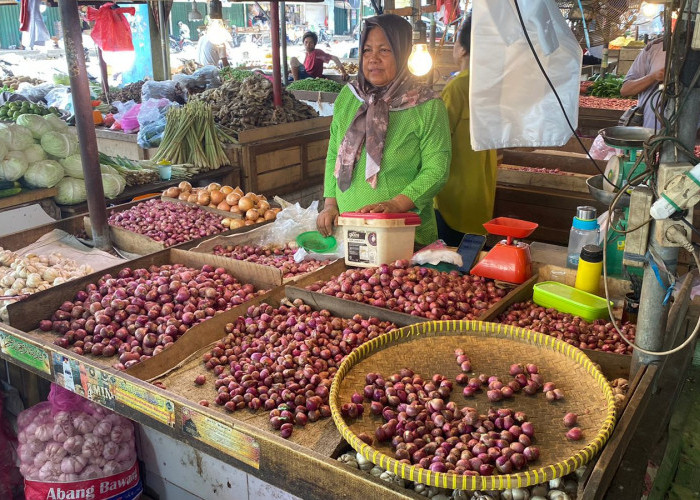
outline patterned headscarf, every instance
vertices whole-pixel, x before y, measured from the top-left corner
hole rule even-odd
[[[409,72],[407,63],[412,47],[412,32],[410,24],[400,16],[388,14],[366,18],[360,41],[360,51],[358,79],[350,84],[350,89],[362,103],[346,133],[339,148],[334,172],[340,191],[346,191],[350,186],[355,165],[361,154],[363,144],[367,152],[366,158],[365,177],[368,183],[375,189],[382,158],[389,118],[389,112],[407,109],[438,97],[429,87],[419,84]],[[362,50],[371,29],[382,29],[391,46],[397,68],[396,77],[386,86],[376,87],[364,78]]]

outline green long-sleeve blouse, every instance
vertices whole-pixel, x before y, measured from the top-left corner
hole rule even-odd
[[[361,103],[346,85],[339,94],[334,104],[334,117],[331,125],[324,184],[324,198],[336,198],[340,213],[357,210],[365,205],[389,200],[402,193],[413,201],[422,223],[416,230],[416,244],[427,245],[437,239],[437,230],[432,199],[441,189],[448,177],[451,157],[451,138],[448,115],[444,103],[439,99],[433,99],[408,109],[390,112],[384,150],[375,190],[365,179],[366,151],[364,147],[353,173],[351,187],[342,193],[337,186],[334,171],[338,149]]]

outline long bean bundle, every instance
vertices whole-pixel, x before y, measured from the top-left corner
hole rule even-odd
[[[162,141],[154,157],[155,161],[167,160],[174,164],[189,163],[202,170],[214,170],[229,162],[219,139],[211,110],[208,104],[200,101],[190,101],[185,106],[178,108],[174,107],[170,108],[166,115],[167,121]]]

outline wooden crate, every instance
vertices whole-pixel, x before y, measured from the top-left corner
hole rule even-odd
[[[326,157],[332,117],[319,117],[303,121],[242,131],[239,135],[239,144],[229,147],[229,158],[238,162],[241,167],[241,187],[246,191],[269,196],[288,193],[299,189],[299,186],[307,186],[322,183],[324,174]]]

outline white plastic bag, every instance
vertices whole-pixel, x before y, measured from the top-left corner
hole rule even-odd
[[[470,61],[470,121],[471,145],[474,150],[481,150],[516,147],[561,146],[573,136],[555,96],[538,67],[522,29],[513,0],[475,0],[473,4]],[[578,114],[579,76],[581,71],[582,51],[553,0],[517,0],[529,35],[541,62],[561,99],[572,126],[577,128]]]

